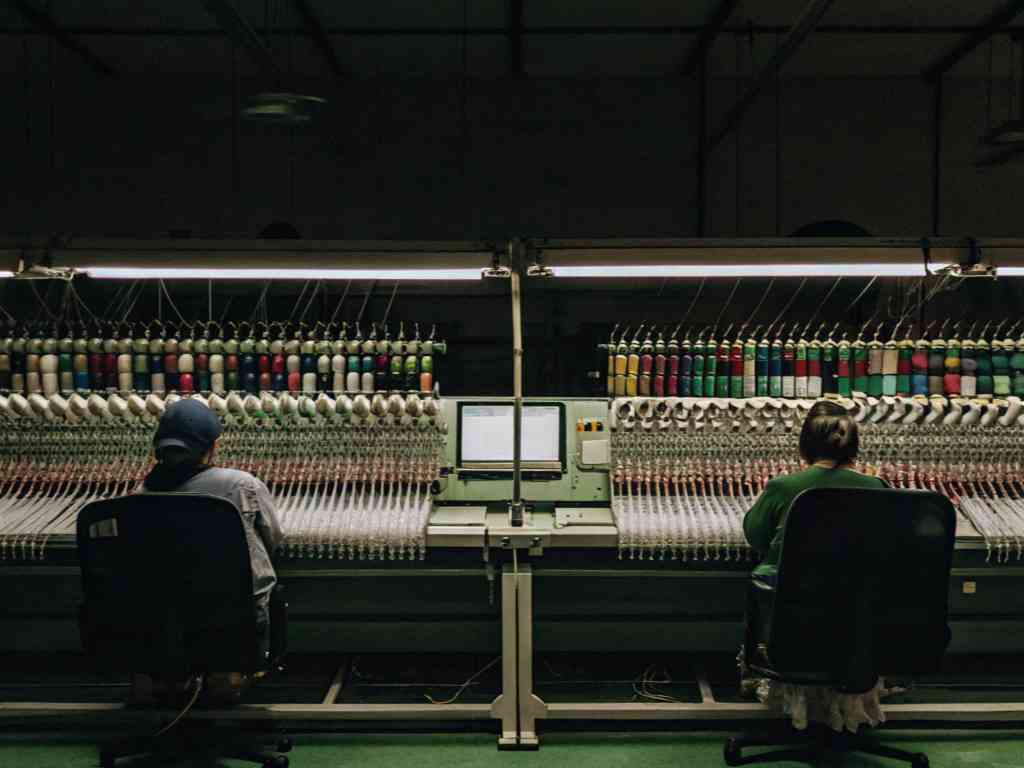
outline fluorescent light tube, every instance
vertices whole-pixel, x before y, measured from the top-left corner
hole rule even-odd
[[[911,263],[870,263],[766,264],[717,264],[609,265],[551,266],[554,277],[583,278],[658,278],[677,277],[684,278],[761,276],[765,277],[844,276],[884,277],[925,276],[924,262],[918,261]],[[934,272],[946,266],[941,264],[930,264],[929,269]]]
[[[9,278],[13,277],[14,273],[13,271],[1,270],[0,271],[0,278]]]
[[[481,270],[477,268],[340,269],[207,268],[119,267],[85,267],[76,268],[96,279],[151,279],[250,280],[386,280],[444,281],[481,280]]]
[[[1017,277],[1024,276],[1024,266],[1000,266],[996,265],[996,277]]]

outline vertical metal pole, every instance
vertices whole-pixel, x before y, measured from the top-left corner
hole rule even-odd
[[[937,236],[940,232],[941,196],[942,124],[943,96],[943,78],[941,74],[936,80],[933,87],[933,137],[932,212],[932,234]]]
[[[520,527],[524,524],[521,492],[521,441],[523,385],[522,356],[523,358],[521,292],[523,263],[522,254],[522,243],[516,239],[509,242],[509,255],[511,274],[511,288],[513,339],[513,396],[514,400],[513,425],[513,492],[509,512],[509,524],[514,527]]]

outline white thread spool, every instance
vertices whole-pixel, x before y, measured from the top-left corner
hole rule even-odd
[[[423,412],[423,403],[417,394],[412,393],[407,396],[405,407],[405,412],[410,416],[414,418],[419,418]]]
[[[147,412],[158,418],[162,416],[165,410],[165,400],[155,393],[151,393],[146,399],[145,403]]]
[[[89,412],[95,416],[101,418],[109,418],[111,414],[109,408],[107,401],[102,397],[97,394],[91,394],[87,401]]]
[[[27,399],[19,393],[12,393],[8,399],[8,403],[11,410],[18,416],[24,418],[30,418],[34,415],[32,409]]]
[[[289,373],[295,373],[300,371],[301,365],[301,358],[296,354],[287,355],[286,362],[286,371]]]
[[[334,417],[336,406],[336,402],[324,393],[320,393],[316,400],[316,409],[317,413],[326,418]]]
[[[338,374],[345,374],[345,369],[346,361],[344,356],[340,354],[335,354],[331,359],[331,371],[334,373],[336,378]]]
[[[315,393],[317,390],[317,373],[308,372],[302,375],[302,389],[304,393]]]
[[[367,372],[362,374],[361,379],[361,392],[365,394],[372,394],[374,391],[374,373]]]
[[[251,417],[256,417],[261,413],[260,401],[255,395],[250,394],[243,397],[243,409],[246,416]]]
[[[354,415],[365,419],[370,413],[370,401],[364,394],[358,394],[353,398],[352,411]]]
[[[225,384],[225,377],[223,372],[218,372],[216,373],[211,373],[210,382],[211,392],[222,395],[226,393]]]
[[[223,354],[214,354],[209,357],[208,363],[210,375],[217,374],[223,374],[225,363]]]
[[[360,392],[360,376],[358,372],[348,372],[346,379],[346,385],[345,390],[349,393],[354,394]]]
[[[164,373],[153,373],[151,376],[151,390],[155,393],[163,394],[166,390],[166,382]]]
[[[297,411],[297,401],[288,393],[281,393],[279,400],[280,412],[285,415],[294,415]]]
[[[347,395],[342,394],[342,395],[338,397],[335,404],[336,412],[340,415],[347,418],[351,416],[353,412],[353,400]]]
[[[227,408],[230,413],[237,415],[244,415],[245,411],[244,403],[241,397],[236,392],[232,392],[227,395],[226,401]]]
[[[301,395],[298,400],[298,410],[301,415],[308,418],[314,417],[317,412],[316,402],[311,398],[305,395]]]
[[[261,393],[260,402],[261,408],[263,412],[270,416],[276,415],[278,412],[278,403],[277,399],[267,392]]]
[[[36,416],[45,418],[50,416],[48,397],[38,394],[30,394],[28,398],[28,402],[32,413]]]
[[[423,400],[423,408],[424,414],[432,418],[438,416],[440,412],[440,403],[435,397],[428,397]]]
[[[195,366],[194,357],[191,353],[182,353],[178,359],[178,366],[179,374],[193,374]]]
[[[332,361],[330,356],[326,355],[320,355],[317,359],[317,369],[319,374],[326,374],[332,372]]]
[[[81,419],[86,418],[89,414],[88,401],[79,394],[75,392],[68,400],[70,411],[74,417]]]
[[[146,407],[145,402],[139,395],[132,393],[127,399],[128,408],[131,414],[137,417],[142,417],[146,412]]]
[[[109,413],[116,418],[124,418],[129,414],[128,406],[125,400],[116,393],[112,393],[108,398],[107,403]]]
[[[1021,411],[1022,403],[1020,397],[1011,396],[1006,399],[1007,405],[1006,411],[999,420],[1000,425],[1005,426],[1010,426],[1016,422]]]
[[[334,372],[333,376],[332,387],[332,391],[336,393],[340,393],[345,391],[345,373]]]
[[[374,394],[371,400],[371,412],[378,417],[384,415],[388,410],[388,405],[383,395],[379,394]]]

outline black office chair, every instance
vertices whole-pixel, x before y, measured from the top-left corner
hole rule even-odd
[[[826,488],[805,490],[792,502],[775,586],[753,579],[748,593],[745,662],[752,675],[797,684],[829,686],[848,693],[868,692],[882,675],[916,675],[937,672],[951,636],[947,623],[950,573],[957,515],[950,501],[936,492]],[[826,725],[814,724],[802,734],[787,726],[785,732],[774,735],[744,735],[728,740],[723,754],[729,766],[794,759],[815,764],[825,749],[863,752],[905,761],[917,768],[928,766],[927,756],[879,745],[862,735],[834,735]],[[784,745],[787,749],[743,757],[744,747]],[[758,652],[759,644],[766,644],[768,664]]]
[[[83,646],[103,670],[147,674],[155,680],[196,682],[209,673],[238,672],[250,675],[277,668],[285,649],[287,606],[279,587],[271,597],[270,627],[258,625],[254,605],[249,551],[242,519],[234,504],[224,499],[198,494],[143,494],[93,502],[81,510],[76,527],[84,597],[78,620]],[[190,727],[174,731],[176,742],[151,736],[101,748],[100,761],[103,768],[112,768],[119,758],[155,752],[197,753],[212,757],[233,757],[275,768],[288,768],[285,755],[248,747],[238,741],[212,740],[214,729],[189,722]],[[287,739],[276,741],[276,752],[288,751],[292,745]]]

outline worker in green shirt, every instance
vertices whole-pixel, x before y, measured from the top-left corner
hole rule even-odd
[[[744,532],[749,545],[762,556],[761,563],[754,569],[753,576],[773,584],[781,554],[786,519],[791,503],[803,491],[810,488],[882,488],[887,486],[879,478],[859,473],[852,468],[858,454],[859,440],[857,425],[839,404],[822,400],[810,409],[802,427],[799,442],[800,456],[808,466],[802,471],[777,477],[769,481],[762,492],[744,518]]]

